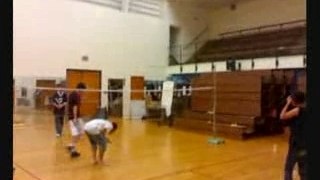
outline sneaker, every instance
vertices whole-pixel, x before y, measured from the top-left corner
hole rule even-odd
[[[56,136],[56,137],[60,137],[61,135],[57,133]]]
[[[75,158],[80,156],[80,153],[75,151],[73,152],[71,152],[70,156],[72,157],[70,158]]]

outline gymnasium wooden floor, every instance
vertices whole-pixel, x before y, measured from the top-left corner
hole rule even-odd
[[[90,147],[85,136],[79,143],[80,159],[70,159],[64,147],[69,143],[70,137],[68,127],[65,125],[65,135],[61,138],[55,138],[52,113],[29,111],[14,114],[15,123],[13,129],[14,148],[13,159],[16,170],[14,177],[15,180],[96,180],[104,179],[113,180],[234,180],[282,180],[283,166],[287,148],[287,136],[283,135],[256,139],[244,141],[227,139],[225,145],[216,145],[208,144],[207,140],[211,136],[179,130],[165,126],[158,127],[157,123],[137,120],[116,120],[119,124],[119,130],[109,138],[113,141],[106,152],[106,161],[110,162],[108,166],[96,165],[92,164]]]

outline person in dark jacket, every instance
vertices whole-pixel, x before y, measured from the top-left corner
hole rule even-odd
[[[65,108],[67,104],[67,95],[65,91],[64,91],[60,89],[64,86],[61,83],[57,85],[58,90],[55,92],[52,98],[53,111],[55,119],[55,126],[56,136],[59,137],[62,135],[63,128],[64,122],[65,112]]]

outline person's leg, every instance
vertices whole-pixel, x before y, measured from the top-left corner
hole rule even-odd
[[[73,135],[72,138],[71,142],[71,146],[76,147],[76,145],[80,139],[81,136],[79,135]]]
[[[81,136],[85,133],[84,128],[84,124],[81,118],[79,118],[74,124],[75,129],[75,133],[76,135],[73,139],[73,144],[76,145],[81,138]]]
[[[76,145],[81,138],[81,136],[85,133],[84,128],[84,124],[81,118],[78,118],[76,122],[73,122],[74,128],[74,135],[72,139],[72,143],[74,147],[74,151],[72,151],[72,154],[76,157],[80,155],[80,154],[76,149]]]
[[[99,163],[103,164],[105,162],[103,161],[105,152],[106,151],[107,141],[106,137],[103,135],[101,134],[97,137],[99,137],[98,141],[99,145]]]
[[[291,146],[293,145],[289,145],[289,148],[285,164],[285,175],[284,179],[287,180],[293,180],[292,174],[293,174],[294,167],[296,162],[296,156],[294,147]]]
[[[60,126],[59,119],[59,115],[57,114],[53,115],[55,116],[55,128],[56,136],[60,136],[59,129],[59,124]]]
[[[56,117],[56,131],[57,135],[61,136],[62,135],[63,121],[63,115],[59,114],[57,114]]]
[[[64,124],[64,116],[65,115],[61,114],[59,120],[60,125],[59,129],[60,135],[62,135]]]
[[[98,163],[97,154],[97,141],[95,136],[94,138],[94,136],[87,133],[86,133],[90,143],[92,152],[92,156],[94,164],[97,164]]]
[[[77,157],[81,154],[79,153],[78,153],[76,149],[76,145],[80,138],[80,134],[76,126],[76,122],[75,124],[74,122],[70,120],[69,123],[72,137],[71,142],[68,146],[68,148],[71,153],[71,157]]]
[[[76,136],[77,132],[76,133],[76,129],[72,120],[69,120],[69,125],[71,136],[71,142],[68,146],[69,148],[70,146],[70,148],[75,146],[74,142],[75,140],[74,141],[74,136]]]
[[[84,123],[82,119],[80,118],[78,118],[75,124],[75,126],[78,136],[79,134],[79,140],[80,138],[85,132],[84,127]]]
[[[68,148],[69,148],[71,157],[79,157],[80,155],[81,154],[77,151],[76,146],[77,143],[80,138],[80,136],[78,135],[76,136],[72,136],[72,141]]]
[[[93,159],[94,164],[98,164],[99,160],[98,162],[97,155],[97,145],[93,145],[91,146]]]
[[[79,118],[79,119],[74,122],[75,121],[70,121],[71,133],[73,137],[72,138],[72,144],[75,146],[80,139],[81,137],[84,133],[84,127],[82,119]]]
[[[301,180],[307,180],[307,163],[306,159],[307,157],[306,150],[303,150],[299,151],[297,155],[298,155],[298,168],[300,179]]]

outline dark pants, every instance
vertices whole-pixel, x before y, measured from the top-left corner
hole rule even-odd
[[[56,134],[60,134],[61,136],[62,132],[64,123],[64,115],[60,114],[55,114],[55,126]]]
[[[292,177],[293,173],[294,167],[297,162],[298,166],[298,170],[300,178],[300,180],[306,180],[307,178],[307,173],[306,169],[307,169],[306,165],[307,165],[306,159],[307,155],[305,149],[298,148],[294,145],[293,144],[289,144],[289,147],[285,165],[285,180],[291,180],[294,178]]]

